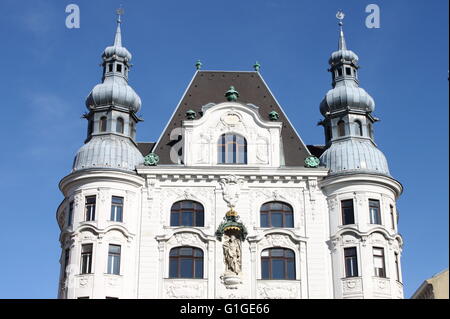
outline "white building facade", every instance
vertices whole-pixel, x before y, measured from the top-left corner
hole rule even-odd
[[[61,180],[60,185],[64,198],[57,211],[57,219],[61,232],[61,270],[58,298],[321,298],[403,298],[400,260],[403,242],[397,227],[398,216],[396,201],[403,187],[390,175],[385,157],[375,144],[373,135],[374,101],[358,84],[358,56],[347,48],[341,27],[338,49],[329,60],[334,88],[329,91],[320,106],[326,138],[326,146],[305,145],[262,78],[257,63],[253,72],[202,71],[198,62],[196,73],[157,143],[138,143],[135,139],[136,126],[141,120],[137,115],[142,101],[128,83],[131,55],[122,44],[119,18],[114,44],[103,52],[103,78],[87,98],[88,137],[76,155],[72,172]]]

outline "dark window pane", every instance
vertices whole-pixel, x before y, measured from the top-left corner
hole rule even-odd
[[[181,278],[192,278],[193,276],[193,262],[192,258],[180,258],[180,272]]]
[[[262,262],[262,275],[261,273],[262,279],[268,279],[270,278],[269,273],[269,260],[267,259],[263,259]]]
[[[284,279],[284,260],[274,259],[272,259],[272,278],[275,279]]]
[[[179,249],[179,252],[181,256],[192,256],[193,252],[192,248],[188,247],[184,247]]]
[[[170,225],[173,226],[179,226],[179,214],[177,213],[173,213],[172,211],[171,216],[171,220]]]
[[[295,262],[293,261],[288,261],[287,264],[287,279],[294,280],[295,280]]]
[[[293,219],[293,215],[292,213],[290,214],[285,214],[285,227],[294,227]]]
[[[182,215],[182,225],[185,226],[193,226],[193,212],[183,212]]]
[[[175,249],[171,249],[170,254],[170,256],[178,256],[179,249],[177,248],[173,248]]]
[[[195,260],[195,278],[203,278],[203,261],[202,259],[199,259]]]
[[[268,214],[266,213],[262,214],[260,216],[261,227],[269,227],[269,225]]]
[[[196,222],[194,226],[203,227],[204,225],[204,215],[203,211],[197,211],[196,214]]]
[[[276,248],[270,250],[270,252],[272,257],[283,257],[284,255],[284,249],[274,249]]]
[[[272,213],[271,216],[271,221],[272,227],[282,227],[283,225],[283,215],[280,213]]]
[[[177,265],[178,267],[177,259],[170,259],[169,270],[169,277],[172,278],[177,278],[178,276],[178,272]]]
[[[203,251],[200,249],[196,249],[198,248],[194,249],[194,256],[197,257],[203,257]]]

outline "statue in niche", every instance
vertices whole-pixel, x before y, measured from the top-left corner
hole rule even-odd
[[[238,275],[241,271],[241,244],[239,239],[234,235],[229,236],[225,235],[223,246],[224,260],[226,268],[226,273],[232,273]]]

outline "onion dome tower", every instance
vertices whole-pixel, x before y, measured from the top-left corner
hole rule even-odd
[[[373,124],[379,120],[371,114],[375,108],[374,99],[360,86],[358,77],[359,59],[355,53],[347,48],[343,30],[343,12],[339,11],[337,15],[340,29],[339,35],[338,50],[332,53],[329,62],[333,88],[325,96],[320,105],[320,111],[325,118],[318,124],[324,125],[325,133],[326,149],[320,158],[321,164],[329,169],[329,174],[320,184],[327,198],[330,217],[330,238],[329,242],[334,270],[334,290],[335,298],[403,298],[403,287],[401,283],[400,257],[402,246],[402,239],[397,230],[398,213],[396,207],[396,200],[402,192],[402,185],[391,177],[386,158],[374,142]]]
[[[142,164],[144,160],[135,143],[136,124],[142,120],[135,114],[141,109],[141,99],[128,83],[128,74],[131,66],[130,61],[133,55],[122,45],[121,30],[121,20],[119,15],[117,21],[117,28],[113,45],[106,48],[102,55],[102,62],[103,72],[102,83],[95,86],[86,99],[86,106],[89,111],[85,116],[88,121],[88,133],[86,144],[77,152],[73,166],[74,171],[90,168],[97,168],[101,167],[128,170],[134,170],[137,165]]]

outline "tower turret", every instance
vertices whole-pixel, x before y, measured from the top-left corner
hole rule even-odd
[[[330,169],[330,174],[336,174],[363,171],[388,175],[390,174],[385,156],[377,147],[374,141],[373,130],[373,125],[378,119],[371,115],[375,108],[375,101],[364,89],[360,87],[358,78],[359,58],[355,53],[347,48],[343,30],[343,23],[341,18],[339,24],[340,28],[338,50],[332,53],[329,62],[333,88],[326,95],[320,105],[320,110],[325,119],[319,123],[325,128],[325,141],[328,149],[321,155],[321,163]]]
[[[73,170],[104,167],[128,170],[134,170],[137,164],[143,164],[143,158],[136,146],[135,140],[136,132],[136,124],[142,120],[137,115],[141,107],[141,99],[128,83],[128,77],[132,55],[126,48],[122,46],[121,21],[120,15],[118,15],[116,32],[113,45],[106,48],[102,55],[102,65],[103,69],[102,82],[94,87],[86,99],[86,106],[89,112],[84,116],[88,121],[88,128],[86,144],[78,152],[74,161]]]

